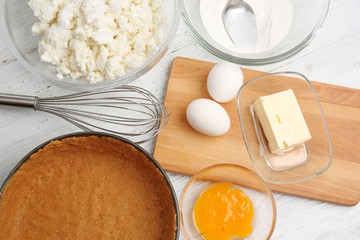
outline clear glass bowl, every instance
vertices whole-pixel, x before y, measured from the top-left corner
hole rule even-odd
[[[237,100],[240,123],[245,143],[249,154],[253,164],[259,174],[265,181],[273,183],[291,183],[305,180],[321,174],[329,168],[332,162],[332,148],[329,133],[322,108],[311,83],[304,75],[294,72],[280,72],[266,75],[256,78],[244,84],[239,90]],[[269,151],[266,139],[262,134],[260,125],[256,116],[253,111],[252,106],[256,99],[263,96],[283,91],[291,88],[295,94],[312,137],[307,143],[288,152],[280,156],[273,154]],[[273,165],[277,162],[290,163],[289,166],[278,167]]]
[[[20,62],[31,72],[37,76],[50,82],[60,87],[72,90],[91,90],[116,86],[126,84],[138,78],[154,67],[166,53],[173,38],[174,38],[180,16],[180,0],[160,0],[163,7],[163,12],[166,18],[166,23],[164,27],[164,37],[159,49],[154,55],[149,57],[145,63],[140,67],[122,77],[112,80],[91,84],[81,79],[74,80],[69,77],[65,77],[61,80],[56,78],[57,73],[54,65],[40,61],[40,56],[37,50],[41,37],[32,35],[31,30],[33,24],[39,21],[34,15],[26,0],[0,0],[1,22],[1,30],[7,44]]]
[[[256,239],[270,239],[275,227],[276,219],[276,207],[272,192],[271,191],[263,180],[254,172],[242,166],[231,164],[221,164],[208,167],[193,176],[185,186],[181,194],[179,203],[180,213],[180,220],[181,228],[186,240],[200,240],[204,239],[198,231],[193,220],[193,209],[199,195],[207,188],[217,183],[229,183],[233,184],[235,188],[242,190],[250,199],[253,205],[254,213],[254,217],[252,221],[253,232],[245,238],[249,240]]]
[[[182,6],[184,18],[194,37],[204,48],[213,54],[228,61],[240,64],[249,65],[258,65],[277,62],[285,59],[297,53],[310,43],[322,25],[326,17],[329,8],[330,0],[320,0],[316,1],[310,0],[291,0],[293,15],[293,20],[289,32],[279,44],[272,48],[263,52],[255,53],[235,52],[224,47],[214,41],[205,28],[200,13],[200,2],[205,0],[183,0]]]

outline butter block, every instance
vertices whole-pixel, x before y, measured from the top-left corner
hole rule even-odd
[[[298,146],[311,139],[311,135],[308,128],[301,110],[294,93],[292,89],[291,89],[258,98],[253,105],[256,114],[259,119],[265,135],[269,143],[270,152],[274,153],[285,152],[290,150],[296,146]]]

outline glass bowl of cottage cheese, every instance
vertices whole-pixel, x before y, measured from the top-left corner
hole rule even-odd
[[[88,90],[111,87],[128,83],[138,78],[151,69],[165,55],[176,31],[180,15],[180,0],[42,0],[1,0],[1,30],[9,47],[23,65],[34,74],[58,86],[74,90]]]
[[[228,61],[246,65],[258,65],[276,62],[283,60],[297,53],[310,43],[322,25],[326,17],[329,6],[329,0],[254,0],[183,0],[182,6],[183,16],[193,35],[198,42],[207,50],[215,55]]]

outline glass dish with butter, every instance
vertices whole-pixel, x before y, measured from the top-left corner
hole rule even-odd
[[[302,181],[321,174],[329,168],[332,162],[332,148],[328,129],[322,109],[313,87],[310,82],[304,75],[294,72],[279,72],[258,77],[246,83],[239,89],[237,100],[240,123],[245,143],[254,166],[262,178],[268,182],[275,183],[290,183]]]

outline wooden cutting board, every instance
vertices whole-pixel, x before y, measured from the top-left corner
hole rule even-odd
[[[168,123],[159,134],[155,147],[154,156],[164,169],[174,172],[191,175],[208,166],[221,163],[232,163],[242,165],[254,170],[244,142],[240,127],[235,100],[228,103],[234,111],[228,112],[232,122],[231,129],[232,133],[221,136],[221,141],[215,137],[209,137],[198,133],[190,127],[186,119],[186,108],[191,101],[198,98],[210,98],[206,89],[206,83],[207,75],[215,63],[207,62],[179,57],[174,59],[170,73],[164,105],[172,110],[172,114]],[[353,89],[315,82],[312,82],[323,109],[327,121],[333,148],[333,163],[327,171],[319,176],[302,182],[290,184],[269,184],[272,191],[346,205],[354,205],[358,203],[360,198],[360,90]],[[266,73],[247,69],[243,69],[244,83]],[[211,144],[213,140],[216,148],[208,146],[203,142]]]

